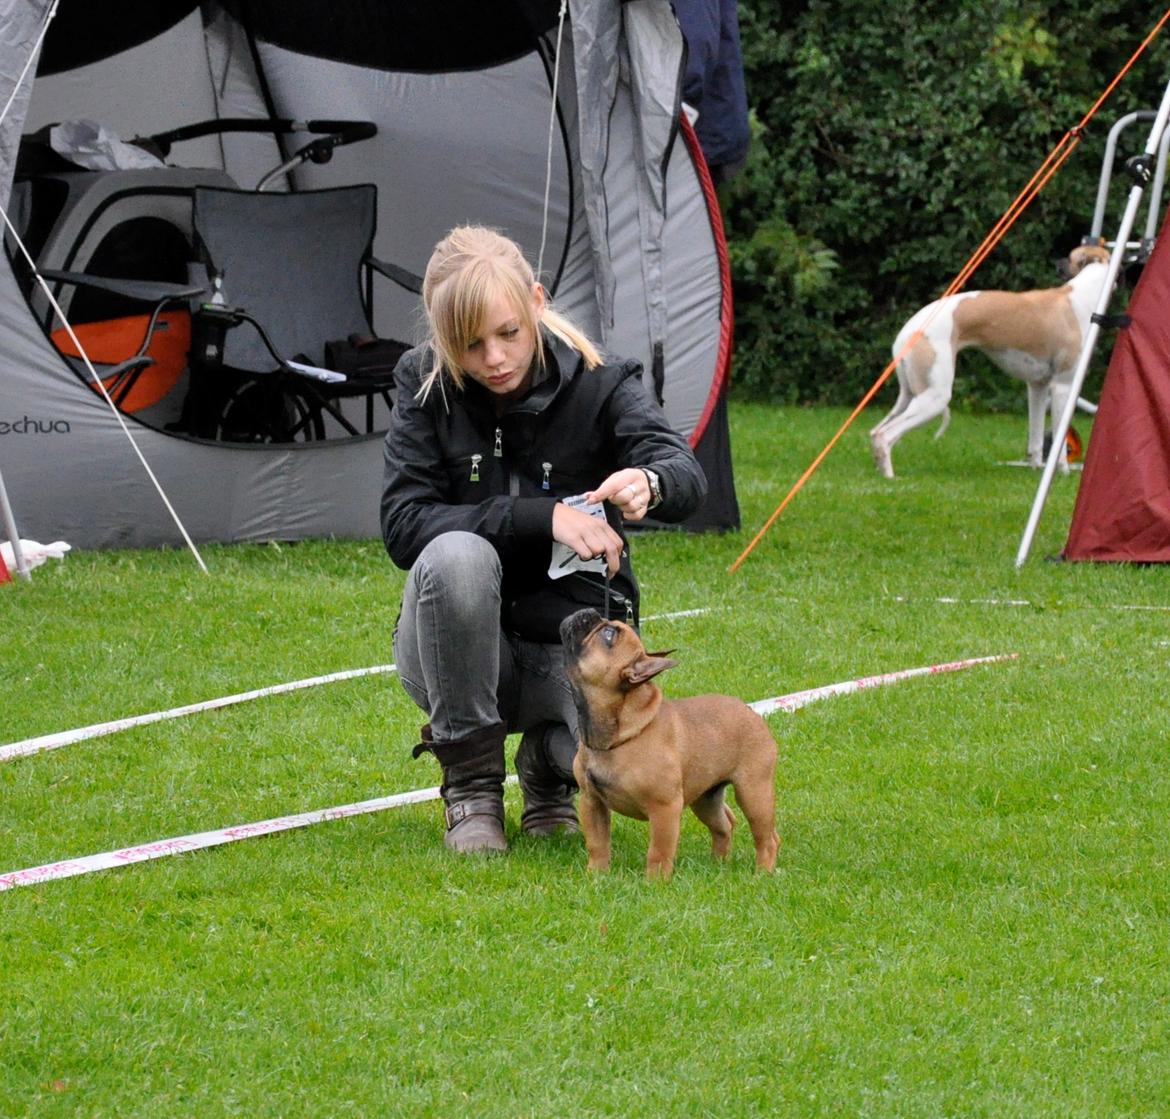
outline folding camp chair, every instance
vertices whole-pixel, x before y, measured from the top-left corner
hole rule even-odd
[[[196,187],[192,216],[197,248],[216,294],[195,311],[192,324],[191,389],[183,423],[193,435],[236,441],[288,442],[363,434],[343,405],[351,397],[364,401],[363,433],[378,430],[374,407],[380,399],[387,415],[393,406],[393,366],[407,344],[375,340],[371,323],[372,273],[376,270],[412,292],[421,291],[420,278],[371,256],[376,218],[376,188],[370,184],[289,194]],[[327,368],[343,350],[353,358],[346,373]],[[363,346],[372,359],[362,367]]]

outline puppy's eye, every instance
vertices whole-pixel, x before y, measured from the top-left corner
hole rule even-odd
[[[601,632],[602,640],[608,645],[612,645],[617,632],[616,628],[612,626],[605,626]]]

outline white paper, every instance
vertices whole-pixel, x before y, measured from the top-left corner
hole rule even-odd
[[[288,360],[287,365],[302,375],[327,383],[338,383],[347,381],[346,375],[332,370],[306,364],[292,360]]]
[[[548,574],[551,579],[558,579],[577,571],[582,571],[604,575],[607,569],[607,561],[604,555],[599,558],[581,559],[573,549],[564,544],[554,541],[551,550],[551,559]],[[604,521],[606,520],[603,503],[587,503],[584,495],[574,495],[560,500],[569,507],[579,509]]]

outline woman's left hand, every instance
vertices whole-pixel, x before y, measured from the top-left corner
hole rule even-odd
[[[608,476],[597,489],[585,495],[586,500],[592,502],[601,502],[607,500],[621,510],[624,521],[639,521],[646,516],[650,499],[650,487],[645,473],[640,468],[625,468]]]

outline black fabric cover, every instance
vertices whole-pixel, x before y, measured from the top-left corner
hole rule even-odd
[[[53,74],[87,65],[146,42],[172,27],[198,7],[198,0],[61,0],[56,14],[47,32],[38,69],[40,75]]]
[[[730,435],[727,410],[727,387],[721,393],[701,437],[693,450],[707,477],[708,493],[703,506],[682,524],[689,531],[723,531],[736,530],[740,527],[741,519],[733,478]]]
[[[424,72],[459,70],[497,64],[530,52],[539,36],[557,24],[558,0],[501,0],[487,5],[480,0],[351,0],[341,3],[323,3],[318,0],[225,0],[224,6],[261,39],[303,54],[381,69]],[[198,0],[62,0],[43,47],[38,73],[52,74],[90,64],[145,42],[164,32],[199,7]]]
[[[378,69],[414,72],[437,72],[486,67],[532,52],[539,35],[557,24],[558,0],[497,0],[492,4],[477,0],[348,0],[344,3],[323,3],[318,0],[226,0],[225,6],[260,40],[306,55]]]

